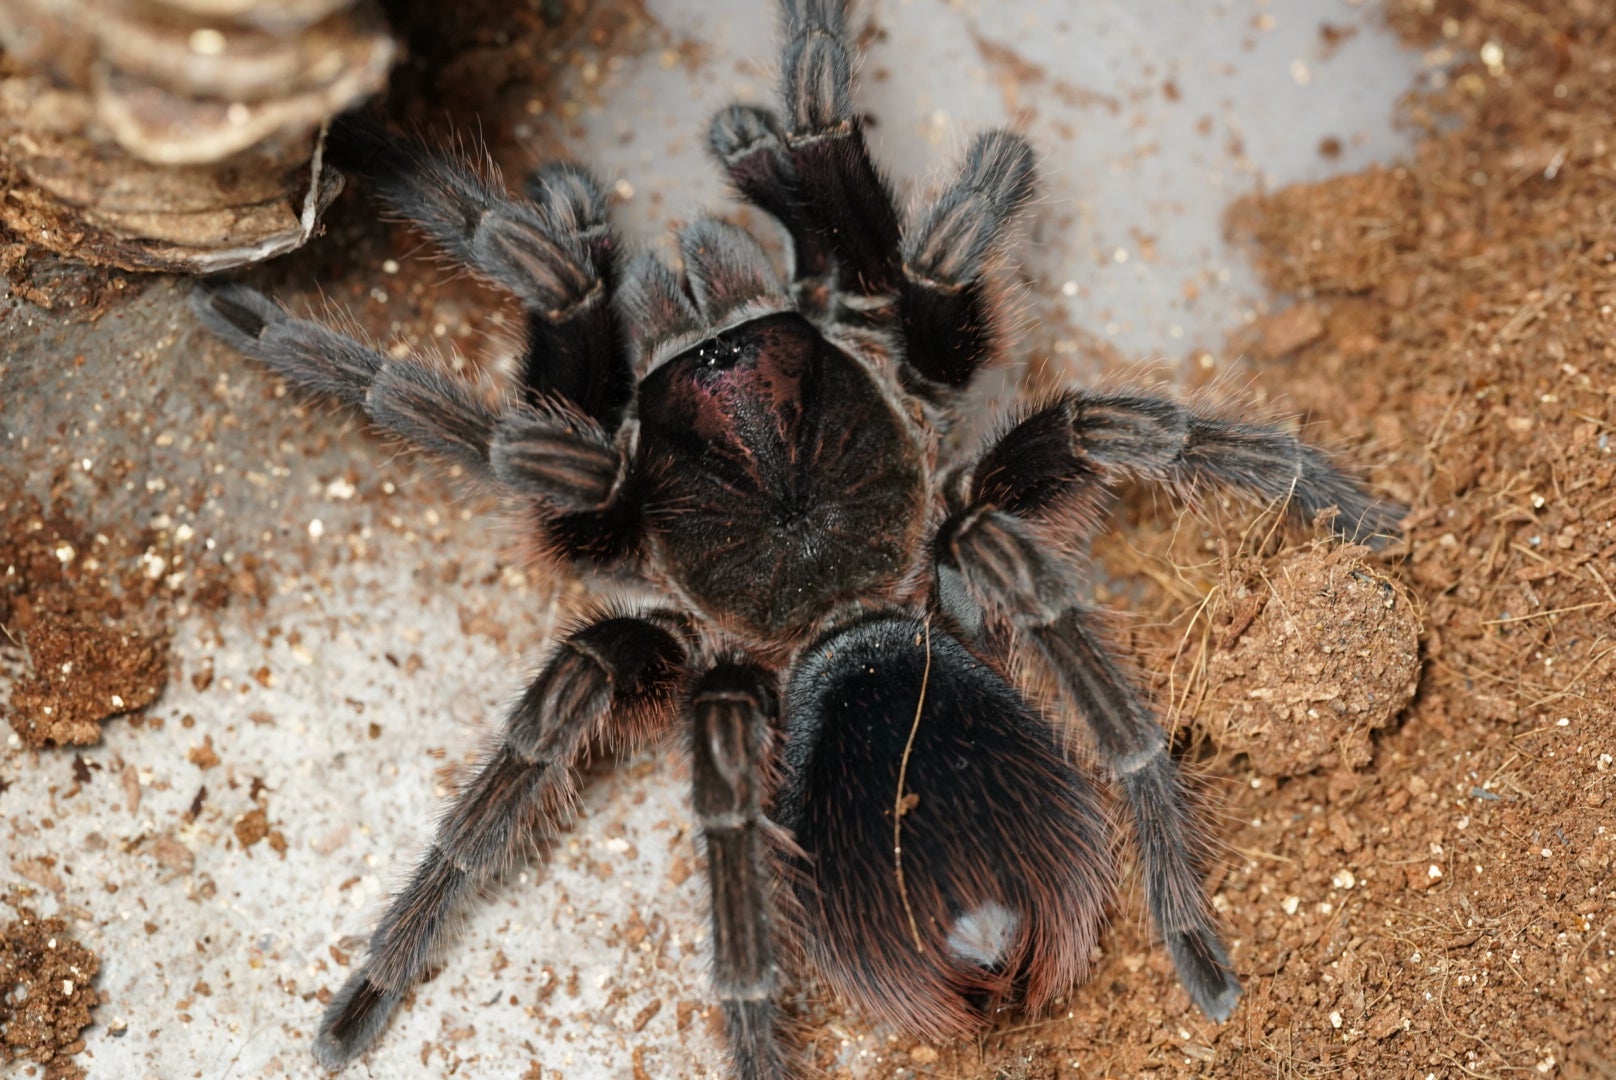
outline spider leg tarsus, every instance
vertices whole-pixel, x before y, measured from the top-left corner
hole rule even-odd
[[[818,18],[794,23],[788,21],[789,34],[782,62],[782,84],[786,113],[794,141],[836,134],[853,120],[852,87],[852,66],[839,18],[834,25]],[[825,6],[810,4],[803,7],[819,8]]]
[[[972,142],[957,178],[927,210],[904,243],[905,271],[914,282],[956,290],[978,281],[1005,242],[1008,227],[1037,190],[1036,158],[1029,142],[1019,133],[1001,129],[983,133]]]
[[[371,1044],[386,1024],[404,995],[382,989],[368,979],[350,978],[338,991],[327,1008],[313,1046],[313,1055],[321,1066],[330,1071],[339,1070]]]
[[[260,361],[300,389],[363,408],[370,389],[379,372],[394,362],[374,349],[350,337],[309,320],[294,317],[257,290],[241,284],[209,282],[197,287],[191,295],[192,306],[206,326],[235,349]]]
[[[285,310],[258,290],[232,282],[209,280],[194,288],[190,297],[193,309],[211,331],[242,351],[246,343],[261,341],[268,328],[288,319]]]
[[[830,250],[814,227],[806,198],[801,189],[801,179],[784,148],[784,136],[778,119],[771,111],[753,106],[734,104],[716,113],[709,128],[709,145],[742,196],[777,219],[792,238],[795,281],[826,275],[830,267]]]
[[[1358,482],[1335,467],[1325,453],[1275,425],[1227,419],[1160,396],[1141,394],[1093,394],[1080,392],[1073,395],[1072,427],[1078,448],[1102,466],[1122,474],[1161,478],[1187,494],[1212,486],[1230,488],[1283,504],[1294,519],[1310,525],[1316,515],[1333,507],[1339,510],[1332,531],[1351,541],[1370,541],[1395,534],[1400,507],[1376,499]]]
[[[1225,948],[1214,930],[1200,927],[1166,933],[1164,940],[1182,985],[1194,1003],[1208,1019],[1218,1023],[1225,1022],[1232,1014],[1243,994],[1242,984],[1234,973]]]
[[[846,34],[847,0],[781,0],[780,7],[782,24],[788,36],[794,36],[815,32],[841,37]]]
[[[709,145],[716,158],[728,168],[759,153],[770,151],[778,152],[783,146],[783,135],[778,120],[770,110],[744,104],[731,104],[714,115],[709,128]]]
[[[604,228],[608,221],[608,204],[604,188],[598,179],[590,170],[575,162],[561,161],[546,164],[532,171],[524,182],[524,194],[550,218],[556,227],[580,235]]]

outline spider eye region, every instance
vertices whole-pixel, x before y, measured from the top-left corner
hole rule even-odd
[[[816,330],[799,316],[788,314],[753,320],[704,341],[671,360],[647,379],[641,393],[654,404],[686,408],[685,418],[695,434],[708,440],[723,440],[727,435],[757,442],[769,427],[780,440],[792,440],[803,399],[814,392],[810,384],[824,363],[820,350],[828,348]]]
[[[687,592],[711,612],[768,637],[803,625],[847,596],[868,596],[897,585],[913,556],[924,515],[924,466],[919,445],[864,366],[832,345],[802,316],[790,312],[754,319],[703,342],[659,366],[640,384],[641,470],[651,480],[645,503],[648,527],[660,536],[667,563]]]
[[[705,341],[693,350],[699,372],[708,373],[732,369],[748,357],[756,358],[756,340],[729,334]]]

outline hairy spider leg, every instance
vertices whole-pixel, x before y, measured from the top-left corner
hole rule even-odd
[[[1002,253],[1014,222],[1037,188],[1034,152],[1025,137],[1007,130],[993,130],[975,137],[953,182],[923,212],[904,237],[902,305],[906,365],[924,381],[913,387],[918,393],[964,387],[996,352],[1000,343],[994,308],[997,299],[988,275]]]
[[[1032,644],[1036,655],[1093,731],[1099,754],[1122,789],[1138,843],[1148,907],[1192,999],[1212,1020],[1225,1020],[1241,994],[1199,877],[1206,844],[1196,825],[1177,766],[1169,754],[1167,738],[1152,712],[1086,627],[1091,613],[1069,601],[1077,586],[1058,559],[1045,553],[1047,542],[1018,517],[1000,510],[978,506],[946,522],[938,540],[939,600],[946,611],[968,631],[979,631],[989,613],[1007,619],[1020,639]]]
[[[1001,435],[982,456],[975,470],[973,503],[996,505],[1017,514],[1039,515],[1073,509],[1089,529],[1097,526],[1106,500],[1102,488],[1127,479],[1166,483],[1192,502],[1211,489],[1230,489],[1281,504],[1298,523],[1310,526],[1318,512],[1337,508],[1333,532],[1348,540],[1382,546],[1394,533],[1404,508],[1375,498],[1358,482],[1335,467],[1325,453],[1276,426],[1227,419],[1154,393],[1070,390],[1032,412]]]
[[[832,255],[826,238],[813,223],[813,211],[796,168],[785,147],[785,135],[775,114],[768,109],[735,103],[720,111],[712,120],[709,131],[709,147],[743,198],[773,216],[786,230],[792,242],[793,279],[799,282],[824,278],[832,268]]]
[[[606,199],[600,184],[582,167],[569,163],[552,164],[536,171],[525,186],[529,199],[514,198],[503,189],[490,163],[479,172],[466,158],[443,153],[416,140],[399,138],[368,118],[348,116],[333,129],[330,158],[337,167],[364,177],[387,205],[430,237],[448,256],[520,299],[526,307],[529,338],[518,376],[529,402],[558,395],[611,431],[615,429],[632,394],[633,378],[615,323],[610,297],[614,281],[616,240],[608,224]]]
[[[614,743],[632,744],[667,724],[678,707],[689,629],[682,615],[661,610],[640,616],[607,616],[567,636],[509,714],[496,745],[453,798],[425,855],[378,924],[364,965],[348,978],[323,1015],[314,1046],[315,1057],[328,1068],[338,1068],[365,1049],[381,1031],[395,1007],[423,972],[468,895],[492,875],[506,867],[531,837],[524,823],[537,818],[538,838],[543,840],[572,807],[574,762],[594,739],[604,737]]]
[[[1334,468],[1323,454],[1275,427],[1222,420],[1159,396],[1071,391],[1019,421],[991,443],[972,470],[969,484],[935,539],[939,602],[968,634],[980,634],[990,611],[1007,619],[1087,721],[1100,752],[1124,793],[1140,848],[1148,905],[1191,997],[1210,1018],[1224,1020],[1241,994],[1197,873],[1206,850],[1165,734],[1143,697],[1120,670],[1095,630],[1096,614],[1069,599],[1077,587],[1058,555],[1052,556],[1040,523],[1073,525],[1059,541],[1073,550],[1085,542],[1104,514],[1107,485],[1128,477],[1161,481],[1189,494],[1214,486],[1230,486],[1281,500],[1304,521],[1331,505],[1339,508],[1336,530],[1348,538],[1368,537],[1393,525],[1395,509],[1376,502],[1355,482]]]
[[[780,921],[775,918],[771,866],[765,846],[764,806],[771,795],[774,777],[772,725],[779,711],[772,673],[739,657],[719,662],[696,682],[690,699],[693,803],[701,829],[706,857],[712,939],[713,982],[724,1014],[726,1038],[735,1075],[752,1080],[779,1080],[798,1075],[796,1058],[776,1000],[781,981],[775,950]]]
[[[899,223],[890,189],[871,158],[852,100],[852,71],[844,0],[781,0],[783,38],[780,91],[785,121],[768,109],[736,103],[717,113],[709,128],[709,146],[742,196],[780,221],[792,239],[795,282],[831,278],[841,294],[879,305],[890,302],[900,282]]]
[[[810,227],[833,253],[836,286],[845,297],[880,299],[894,294],[900,281],[899,224],[890,188],[871,158],[852,99],[852,63],[846,33],[846,13],[844,0],[782,0],[784,39],[780,88],[784,113],[784,150],[794,169],[810,212]]]
[[[932,392],[964,386],[992,354],[997,338],[993,315],[994,295],[987,277],[1017,215],[1035,192],[1036,174],[1033,151],[1023,136],[1006,130],[986,132],[974,139],[953,182],[902,237],[890,189],[871,159],[860,120],[854,111],[845,6],[838,0],[793,0],[783,4],[785,36],[781,87],[786,123],[764,108],[735,104],[719,112],[710,125],[709,145],[742,196],[779,220],[792,238],[795,282],[818,279],[833,272],[839,292],[881,304],[897,298],[906,345],[903,355],[915,389]]]
[[[1144,698],[1124,674],[1094,631],[1095,613],[1075,604],[1050,622],[1026,627],[1071,701],[1093,731],[1103,759],[1109,764],[1122,791],[1132,820],[1144,875],[1146,902],[1191,999],[1209,1018],[1220,1022],[1229,1018],[1242,993],[1199,874],[1210,853],[1206,834],[1197,821],[1184,779],[1169,751],[1169,740]]]
[[[624,328],[629,357],[635,371],[642,376],[656,361],[664,342],[671,340],[696,340],[703,326],[699,313],[674,272],[651,252],[641,252],[628,260],[614,301]]]
[[[396,360],[346,335],[315,322],[294,317],[259,291],[240,284],[211,282],[192,292],[192,306],[204,324],[238,351],[260,361],[300,389],[360,408],[376,427],[467,470],[477,479],[492,480],[487,451],[500,417],[497,411],[462,382],[413,358]]]
[[[192,306],[207,327],[239,351],[258,360],[302,390],[359,407],[376,427],[448,462],[462,466],[473,479],[497,484],[511,493],[544,503],[552,511],[583,511],[607,503],[625,466],[611,436],[596,422],[557,399],[542,399],[535,405],[495,406],[462,380],[413,358],[395,359],[320,323],[289,316],[281,307],[251,287],[230,283],[209,283],[192,292]]]

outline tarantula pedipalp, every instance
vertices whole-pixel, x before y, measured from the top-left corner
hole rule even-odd
[[[939,433],[997,343],[990,272],[1034,186],[1033,152],[1021,136],[1001,130],[977,138],[952,184],[905,230],[854,114],[845,12],[839,0],[785,0],[781,113],[734,105],[713,120],[711,146],[744,197],[782,222],[792,245],[789,283],[743,229],[705,218],[680,232],[681,277],[652,257],[620,254],[599,185],[575,165],[547,166],[514,199],[462,161],[354,121],[333,136],[333,154],[454,258],[520,297],[528,312],[529,341],[510,399],[497,407],[438,370],[289,315],[253,289],[220,284],[198,293],[198,312],[213,330],[302,388],[356,405],[382,430],[459,463],[524,506],[558,565],[634,573],[667,598],[667,605],[603,614],[568,634],[508,716],[499,742],[455,797],[425,856],[376,929],[368,958],[327,1008],[315,1048],[332,1068],[362,1052],[424,969],[453,912],[522,845],[524,821],[553,826],[568,804],[573,762],[592,739],[636,740],[686,720],[711,903],[714,978],[737,1076],[775,1078],[800,1070],[777,1003],[783,940],[792,941],[838,993],[891,1024],[932,1040],[966,1035],[1006,1002],[1038,1009],[1083,977],[1114,876],[1109,828],[1092,776],[1064,752],[1068,737],[1014,686],[1018,671],[1049,679],[1081,720],[1133,823],[1151,914],[1191,998],[1210,1018],[1225,1019],[1241,994],[1199,877],[1201,835],[1161,726],[1107,648],[1072,564],[1122,479],[1161,481],[1187,493],[1224,485],[1286,503],[1302,521],[1336,506],[1338,532],[1357,538],[1389,528],[1394,517],[1312,448],[1279,429],[1215,416],[1153,394],[1070,390],[1025,411],[966,462],[938,463]]]

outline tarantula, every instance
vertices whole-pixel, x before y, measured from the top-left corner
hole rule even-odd
[[[545,166],[518,200],[463,160],[355,121],[333,136],[333,154],[453,258],[524,302],[529,340],[511,394],[497,405],[429,364],[390,357],[234,284],[201,289],[196,308],[210,329],[301,388],[355,405],[381,430],[461,465],[523,506],[559,565],[637,575],[667,603],[603,613],[567,634],[509,714],[498,742],[455,796],[430,847],[374,932],[368,958],[328,1006],[314,1046],[319,1061],[336,1069],[369,1045],[425,967],[456,909],[538,829],[553,829],[569,803],[573,763],[592,741],[634,742],[684,719],[710,893],[713,975],[736,1076],[789,1077],[801,1068],[779,1006],[785,955],[803,954],[836,992],[874,1017],[932,1041],[967,1035],[1009,1002],[1037,1010],[1083,978],[1115,877],[1110,827],[1088,761],[1097,756],[1131,818],[1149,909],[1190,997],[1210,1019],[1225,1020],[1242,993],[1199,877],[1203,838],[1162,726],[1107,647],[1076,562],[1120,481],[1144,478],[1190,494],[1222,484],[1280,502],[1305,523],[1334,506],[1337,532],[1356,539],[1391,528],[1395,515],[1313,449],[1277,427],[1234,421],[1149,393],[1069,390],[1024,410],[966,462],[940,463],[939,444],[962,393],[999,346],[992,271],[1034,186],[1034,152],[1020,135],[1002,129],[977,137],[948,188],[905,230],[854,111],[845,7],[840,0],[783,0],[782,112],[734,104],[712,121],[710,146],[743,197],[778,220],[790,238],[788,283],[748,232],[706,217],[680,231],[681,277],[651,255],[624,256],[610,227],[601,185],[575,164]],[[1080,715],[1090,754],[1069,752],[1077,733],[1029,703],[1025,680],[1052,689],[1061,713]]]

